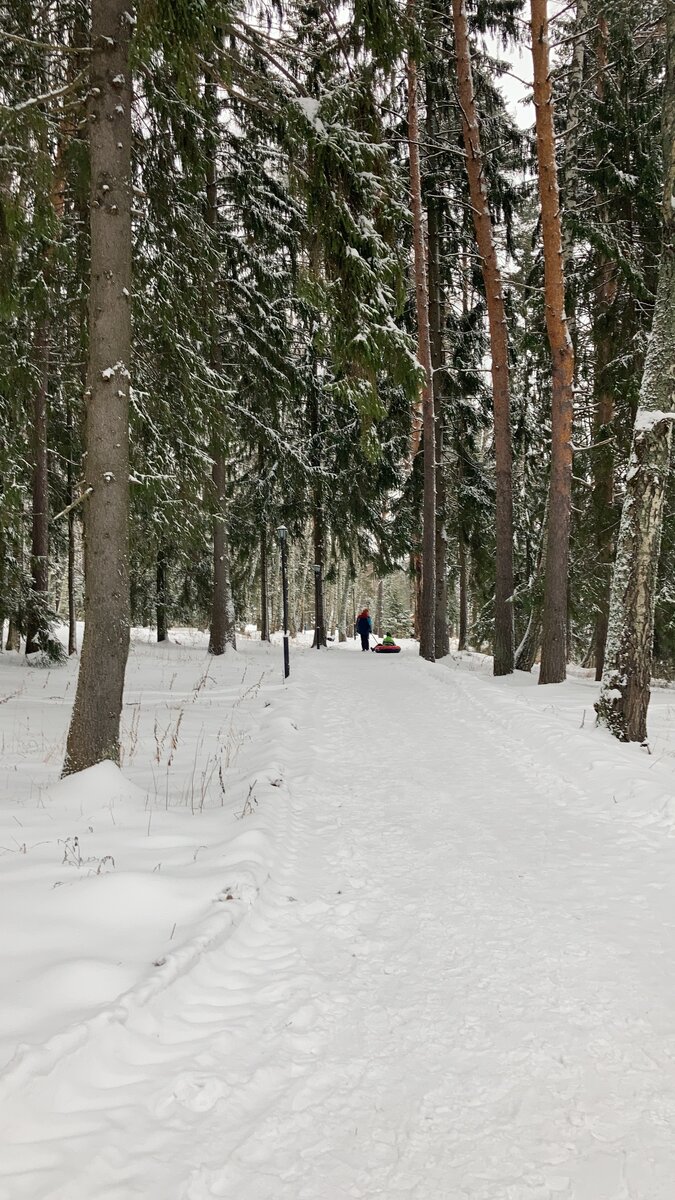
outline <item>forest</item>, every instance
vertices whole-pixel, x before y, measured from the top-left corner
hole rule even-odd
[[[119,727],[130,626],[155,626],[160,643],[173,623],[208,628],[210,654],[225,654],[247,622],[266,640],[282,625],[278,530],[288,548],[290,633],[313,627],[316,648],[352,634],[357,604],[370,603],[379,633],[418,637],[420,656],[433,663],[456,645],[492,654],[496,676],[539,667],[540,684],[561,682],[570,661],[594,670],[602,686],[596,716],[621,740],[645,741],[650,678],[675,674],[675,491],[669,467],[674,353],[675,16],[671,0],[589,0],[547,5],[546,0],[406,0],[228,2],[217,0],[75,0],[6,0],[0,6],[0,608],[5,652],[52,663],[65,653],[53,629],[64,621],[81,664],[64,770],[73,772],[119,754]]]

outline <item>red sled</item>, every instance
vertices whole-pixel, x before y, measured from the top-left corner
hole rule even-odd
[[[401,647],[397,645],[385,645],[380,643],[373,648],[373,652],[384,654],[395,654],[400,653]]]

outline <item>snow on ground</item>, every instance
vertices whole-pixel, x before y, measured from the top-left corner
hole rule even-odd
[[[474,654],[426,665],[408,643],[395,659],[354,653],[354,642],[321,653],[294,646],[290,681],[282,685],[279,648],[243,641],[239,652],[214,661],[189,631],[174,631],[175,644],[159,647],[135,640],[128,673],[122,772],[106,764],[65,783],[57,782],[75,677],[74,664],[44,672],[0,655],[0,955],[3,998],[0,1013],[0,1200],[372,1200],[672,1200],[675,1171],[675,842],[673,692],[655,690],[650,717],[651,750],[620,746],[592,724],[596,685],[582,672],[563,685],[538,689],[526,675],[493,681],[487,662]]]

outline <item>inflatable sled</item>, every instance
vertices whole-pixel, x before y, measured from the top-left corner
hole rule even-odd
[[[397,654],[401,652],[401,647],[397,645],[385,645],[381,643],[373,647],[373,652],[381,654]]]

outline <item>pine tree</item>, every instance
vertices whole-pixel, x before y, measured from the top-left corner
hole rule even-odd
[[[87,380],[85,559],[85,630],[76,696],[67,742],[64,775],[81,770],[108,758],[119,761],[119,730],[129,638],[128,528],[129,490],[128,416],[131,338],[132,177],[131,173],[132,103],[130,48],[133,25],[124,0],[92,0],[91,18],[92,54],[92,84],[89,103],[91,270],[89,305],[89,358]]]
[[[552,359],[552,425],[551,470],[543,625],[542,654],[539,682],[543,684],[563,681],[566,675],[567,582],[568,576],[571,494],[574,355],[566,320],[560,206],[555,149],[555,140],[548,46],[547,0],[531,0],[531,23],[540,201],[542,214],[542,236],[545,262],[546,324]]]
[[[670,446],[675,404],[672,364],[675,360],[675,5],[669,0],[666,5],[666,40],[667,66],[663,94],[663,234],[658,288],[652,333],[647,352],[627,478],[612,585],[607,649],[600,697],[596,705],[599,722],[622,741],[644,741],[647,733],[646,718],[649,703],[656,579],[660,548],[665,489],[670,463]]]
[[[496,551],[494,658],[494,674],[501,675],[512,673],[514,664],[513,627],[513,518],[508,335],[501,276],[489,207],[477,111],[475,103],[467,18],[463,0],[452,0],[452,8],[457,61],[458,91],[475,237],[481,259],[490,331],[491,361],[495,436],[496,472]]]

